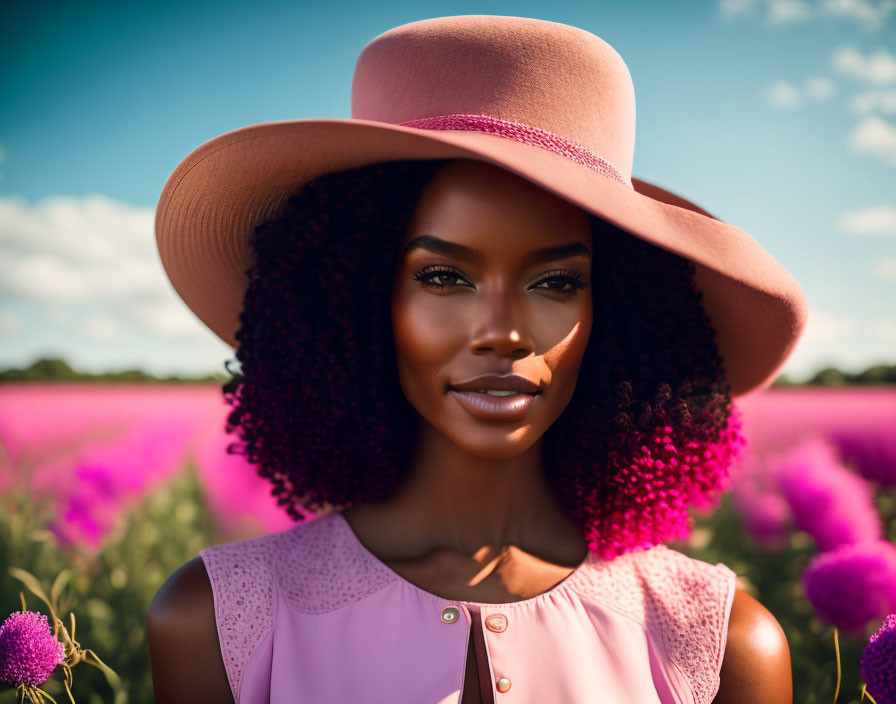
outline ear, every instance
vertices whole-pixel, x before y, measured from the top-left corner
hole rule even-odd
[[[727,641],[720,673],[720,687],[712,704],[791,704],[793,699],[791,661],[786,635],[777,620],[764,606],[743,590],[738,588],[735,593],[730,616]]]

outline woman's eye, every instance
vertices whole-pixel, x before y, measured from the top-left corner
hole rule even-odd
[[[544,283],[548,283],[547,288],[558,293],[574,293],[585,286],[581,284],[581,278],[575,278],[571,276],[551,276],[538,282],[534,288],[539,288]],[[569,288],[565,288],[568,283]]]
[[[458,276],[454,274],[436,273],[429,278],[428,281],[437,285],[448,285],[459,280]]]
[[[458,286],[473,287],[458,271],[443,267],[426,267],[414,274],[414,279],[420,282],[422,286],[433,289],[444,289]],[[549,274],[531,288],[535,289],[548,290],[559,293],[571,295],[587,286],[579,273],[570,271]]]
[[[454,286],[456,281],[465,281],[465,279],[458,273],[449,269],[437,269],[425,268],[415,274],[414,279],[418,281],[425,287],[441,289]]]
[[[535,288],[541,288],[541,284],[548,283],[547,289],[564,294],[574,294],[579,290],[585,288],[587,284],[584,282],[579,274],[574,272],[560,274],[556,274],[546,277],[536,284]],[[569,288],[565,287],[569,284]]]

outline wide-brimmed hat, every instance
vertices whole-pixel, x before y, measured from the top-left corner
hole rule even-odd
[[[204,324],[234,349],[250,263],[249,238],[257,224],[283,214],[288,198],[317,175],[393,160],[459,158],[480,160],[504,168],[641,239],[694,262],[702,304],[717,332],[716,340],[733,396],[769,386],[797,343],[808,317],[806,294],[791,273],[745,231],[716,218],[684,197],[631,175],[635,137],[635,94],[630,74],[621,56],[600,37],[574,26],[530,18],[484,15],[463,15],[422,20],[396,27],[372,39],[361,51],[353,73],[350,119],[303,119],[266,122],[227,132],[197,147],[177,167],[164,186],[157,208],[155,226],[160,259],[177,293]]]

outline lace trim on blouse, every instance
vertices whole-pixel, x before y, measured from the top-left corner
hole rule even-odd
[[[340,515],[330,514],[276,533],[233,543],[211,546],[200,551],[213,588],[220,645],[231,688],[237,701],[243,671],[251,656],[274,625],[275,590],[297,611],[310,614],[325,614],[360,601],[401,578],[365,552]],[[662,544],[647,550],[636,550],[606,562],[590,555],[584,568],[552,590],[564,589],[580,593],[636,621],[658,638],[670,660],[682,671],[691,686],[696,704],[710,704],[720,686],[719,675],[726,642],[729,613],[736,585],[736,574],[722,563],[714,565],[689,557]],[[513,603],[500,605],[512,609]]]

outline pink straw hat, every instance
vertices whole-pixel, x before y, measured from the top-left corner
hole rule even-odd
[[[694,262],[702,303],[717,332],[716,340],[733,397],[769,386],[796,345],[808,317],[807,298],[796,279],[752,237],[676,194],[631,176],[635,136],[635,97],[631,76],[622,58],[609,44],[585,30],[560,23],[521,17],[467,15],[428,19],[396,27],[372,39],[361,51],[353,76],[350,119],[302,119],[259,123],[225,133],[199,146],[179,164],[164,186],[157,208],[155,226],[161,261],[176,291],[205,325],[234,348],[250,262],[249,238],[255,226],[282,213],[290,196],[317,175],[393,160],[463,158],[495,164],[650,243]]]

